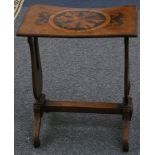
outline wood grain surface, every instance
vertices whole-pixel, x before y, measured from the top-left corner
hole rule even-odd
[[[98,37],[129,36],[133,36],[133,37],[137,35],[137,11],[135,6],[111,7],[113,8],[70,8],[51,6],[41,5],[37,4],[32,6],[28,9],[22,22],[17,33],[18,36],[26,36],[49,37]]]

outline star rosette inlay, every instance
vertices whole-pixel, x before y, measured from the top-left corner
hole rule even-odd
[[[102,13],[94,11],[80,10],[68,10],[61,12],[56,14],[56,15],[50,17],[49,21],[52,25],[52,26],[63,29],[68,30],[78,31],[82,31],[91,30],[97,28],[101,26],[103,26],[109,22],[108,18],[107,18],[108,16]]]

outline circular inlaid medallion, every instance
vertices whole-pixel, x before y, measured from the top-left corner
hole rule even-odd
[[[97,28],[101,26],[105,26],[108,22],[109,24],[110,18],[107,14],[95,11],[85,10],[79,9],[75,10],[75,9],[73,10],[66,10],[62,12],[56,13],[58,14],[52,15],[49,19],[49,21],[52,26],[66,30],[81,31],[91,30]]]

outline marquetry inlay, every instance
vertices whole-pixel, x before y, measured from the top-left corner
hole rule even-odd
[[[105,26],[110,21],[110,17],[106,14],[100,12],[87,10],[77,9],[78,10],[73,9],[75,10],[67,10],[63,11],[51,16],[49,19],[50,24],[55,27],[58,28],[68,30],[79,31],[83,31],[95,29],[101,26]]]

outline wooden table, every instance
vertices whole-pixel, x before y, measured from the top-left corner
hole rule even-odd
[[[34,117],[33,138],[35,148],[40,146],[39,134],[40,132],[41,118],[44,112],[79,112],[90,113],[113,114],[118,114],[122,115],[123,121],[123,127],[122,142],[124,151],[128,151],[129,147],[129,125],[132,115],[133,108],[132,103],[132,99],[129,95],[130,90],[129,69],[129,37],[137,37],[137,11],[135,6],[129,6],[106,8],[71,8],[51,6],[41,5],[32,5],[27,11],[17,33],[17,36],[27,37],[31,52],[32,72],[33,91],[36,102],[34,104]],[[39,48],[38,37],[63,38],[88,38],[111,37],[123,37],[124,39],[125,52],[124,53],[124,95],[122,103],[93,102],[69,101],[51,101],[46,98],[42,91],[43,82],[42,79],[42,71],[40,57],[39,52]]]

